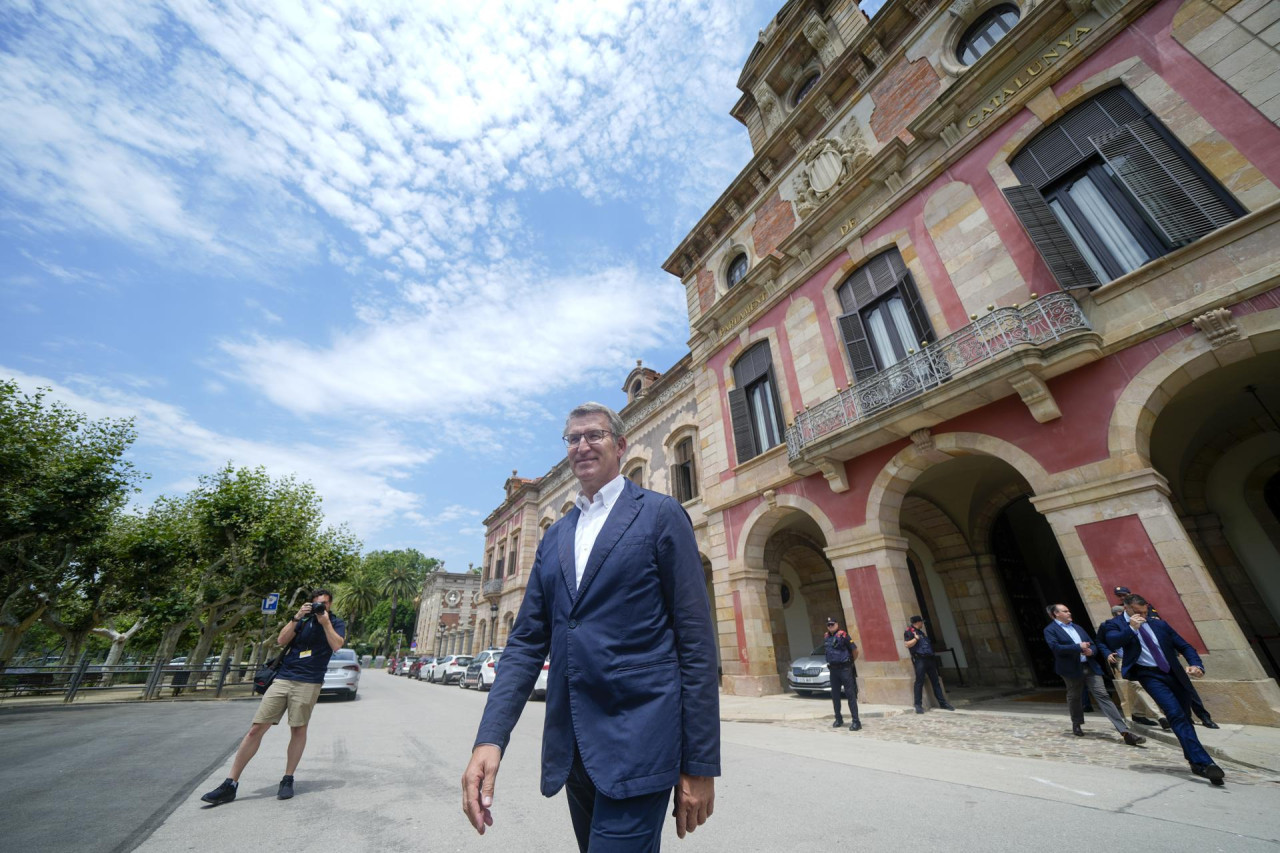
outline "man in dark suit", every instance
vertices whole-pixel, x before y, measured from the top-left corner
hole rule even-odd
[[[1165,621],[1148,619],[1148,602],[1138,594],[1131,594],[1124,597],[1125,612],[1105,624],[1106,629],[1102,641],[1107,647],[1122,651],[1122,673],[1125,678],[1138,682],[1163,711],[1180,743],[1193,773],[1208,779],[1216,786],[1224,785],[1224,772],[1213,760],[1201,744],[1189,717],[1189,677],[1200,677],[1204,674],[1203,663],[1196,650]],[[1178,665],[1177,656],[1179,652],[1189,664],[1184,668]]]
[[[1106,715],[1127,745],[1138,746],[1146,740],[1130,731],[1121,714],[1107,694],[1099,661],[1110,653],[1104,646],[1097,645],[1084,627],[1073,623],[1071,611],[1063,604],[1053,604],[1045,609],[1052,620],[1044,629],[1044,638],[1054,656],[1055,670],[1067,686],[1067,701],[1074,736],[1084,737],[1083,694],[1086,686],[1098,708]]]
[[[1193,684],[1187,679],[1186,686],[1189,703],[1188,707],[1195,717],[1199,719],[1204,727],[1212,729],[1220,728],[1219,724],[1213,721],[1201,698]],[[1122,603],[1125,596],[1132,594],[1128,587],[1118,586],[1114,588],[1114,593]],[[1161,618],[1155,607],[1148,605],[1147,620],[1157,620]]]
[[[675,499],[640,488],[618,473],[627,445],[621,418],[605,406],[589,402],[571,411],[564,430],[569,463],[582,488],[574,508],[549,528],[539,546],[524,597],[481,721],[470,762],[462,778],[464,812],[481,835],[492,822],[493,791],[501,757],[545,659],[550,658],[542,753],[541,792],[550,798],[564,786],[580,851],[657,851],[667,805],[674,787],[676,828],[679,838],[706,822],[714,806],[714,777],[720,774],[717,654],[702,564],[689,518]]]

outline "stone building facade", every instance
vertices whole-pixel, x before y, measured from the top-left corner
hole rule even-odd
[[[1255,0],[1030,0],[1024,2],[889,0],[870,21],[851,0],[790,0],[761,33],[737,82],[742,95],[732,110],[750,135],[754,155],[663,265],[686,286],[692,351],[673,371],[640,382],[682,384],[657,410],[630,396],[624,415],[639,428],[637,467],[651,488],[670,488],[671,438],[694,437],[699,493],[691,503],[715,608],[725,692],[759,694],[783,691],[788,661],[813,647],[827,613],[841,613],[863,650],[858,669],[868,701],[909,702],[912,666],[900,638],[909,616],[921,612],[945,653],[943,670],[972,684],[1019,687],[1058,684],[1040,634],[1046,603],[1063,602],[1092,626],[1106,618],[1118,584],[1140,591],[1206,657],[1201,692],[1216,719],[1280,725],[1280,325],[1280,4]],[[573,484],[562,464],[540,479],[507,481],[507,500],[487,520],[486,593],[500,610],[499,644],[516,611],[540,531],[572,504]]]
[[[470,649],[476,636],[477,616],[483,609],[480,574],[472,572],[462,573],[432,572],[425,580],[420,598],[415,638],[417,654],[432,656],[464,653]]]

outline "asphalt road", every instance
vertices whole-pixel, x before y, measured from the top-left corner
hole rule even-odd
[[[284,803],[273,797],[284,763],[286,732],[273,730],[244,776],[238,801],[215,809],[203,806],[198,795],[223,779],[235,741],[251,713],[246,703],[57,711],[0,719],[0,819],[6,850],[126,850],[120,840],[151,853],[307,846],[322,839],[325,850],[564,852],[575,848],[562,795],[546,800],[536,790],[543,705],[531,702],[518,727],[498,778],[493,827],[480,838],[461,816],[459,782],[485,695],[367,671],[356,703],[324,701],[313,717],[309,746],[297,775],[297,797]],[[709,824],[680,842],[669,820],[663,847],[678,851],[892,850],[1019,851],[1046,843],[1090,850],[1113,846],[1170,851],[1276,851],[1280,842],[1280,786],[1258,775],[1231,776],[1220,790],[1134,750],[1131,764],[1121,768],[999,755],[876,739],[873,719],[861,735],[831,728],[739,723],[723,725],[725,775],[717,784],[717,811]],[[115,831],[93,839],[84,828]],[[156,808],[173,811],[156,822]]]
[[[245,701],[225,702],[166,702],[143,705],[105,705],[0,711],[0,849],[25,853],[131,850],[222,762],[246,730],[254,705]]]

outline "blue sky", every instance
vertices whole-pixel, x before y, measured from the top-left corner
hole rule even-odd
[[[330,522],[348,524],[368,548],[414,546],[459,570],[481,557],[484,516],[500,502],[507,475],[540,476],[559,458],[562,411],[586,398],[621,406],[621,382],[637,358],[662,371],[685,352],[688,333],[682,285],[658,266],[751,155],[745,130],[728,115],[742,61],[779,3],[724,0],[439,2],[62,2],[5,1],[0,32],[0,372],[96,416],[135,416],[140,435],[133,458],[151,476],[139,501],[183,491],[228,460],[306,479],[320,490]]]

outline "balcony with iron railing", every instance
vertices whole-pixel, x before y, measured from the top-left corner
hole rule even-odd
[[[495,596],[500,594],[503,590],[504,582],[504,578],[496,578],[486,581],[482,584],[482,593],[486,596]]]
[[[1031,398],[1048,394],[1042,381],[1100,356],[1100,343],[1078,302],[1064,291],[1036,298],[1024,305],[995,309],[947,337],[928,344],[892,366],[799,413],[785,435],[791,467],[802,470],[819,456],[829,459],[847,459],[871,448],[867,446],[833,452],[832,444],[886,426],[898,404],[930,394],[928,414],[894,430],[899,438],[918,427],[931,425],[1017,390],[1040,422],[1057,417],[1056,407],[1034,407]],[[993,395],[994,383],[1003,386]]]

